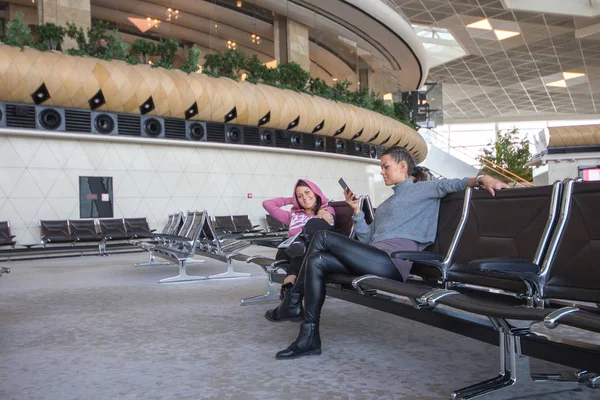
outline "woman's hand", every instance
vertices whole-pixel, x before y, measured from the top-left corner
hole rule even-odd
[[[354,215],[358,214],[359,211],[360,213],[360,202],[358,198],[349,189],[345,189],[344,192],[345,199],[348,205],[350,205],[353,210]]]
[[[334,223],[334,219],[332,215],[327,211],[323,209],[320,209],[317,214],[317,217],[324,220],[325,221],[331,225],[335,224]]]
[[[502,190],[500,189],[510,188],[507,184],[499,180],[487,175],[481,175],[476,179],[481,186],[488,191],[494,196],[496,190]]]

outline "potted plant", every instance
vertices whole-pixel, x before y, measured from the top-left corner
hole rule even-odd
[[[161,58],[160,62],[154,63],[153,66],[158,67],[160,66],[168,69],[172,69],[172,64],[176,54],[180,47],[178,42],[172,39],[166,40],[161,38],[160,41],[156,47],[156,54]]]
[[[51,22],[46,23],[38,26],[39,40],[43,47],[47,49],[52,51],[57,50],[58,46],[63,43],[64,36],[66,32],[64,27],[55,24]]]
[[[199,67],[199,57],[201,53],[200,49],[194,45],[188,50],[188,54],[183,64],[180,68],[183,72],[192,73],[198,71]]]
[[[149,57],[156,54],[156,46],[154,43],[144,40],[140,39],[136,39],[131,48],[137,53],[140,63],[144,64],[148,63]]]
[[[6,44],[19,47],[24,50],[24,46],[29,46],[33,43],[33,39],[30,28],[26,25],[24,25],[23,20],[24,16],[22,12],[17,12],[14,18],[10,20],[7,24],[7,33]]]
[[[130,45],[122,40],[117,30],[113,30],[111,35],[108,40],[108,44],[107,49],[103,58],[110,59],[125,61],[129,55],[129,49]]]

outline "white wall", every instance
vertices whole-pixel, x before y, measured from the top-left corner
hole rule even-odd
[[[191,209],[205,209],[212,215],[247,214],[257,223],[263,222],[265,213],[261,205],[263,200],[278,196],[290,196],[295,182],[300,176],[312,180],[331,198],[343,201],[343,195],[337,181],[343,175],[354,191],[371,195],[376,206],[392,193],[384,186],[379,175],[378,160],[359,159],[328,154],[320,156],[307,152],[288,153],[246,149],[237,145],[213,147],[205,143],[151,139],[120,140],[108,141],[97,136],[87,135],[36,133],[0,133],[0,220],[10,220],[12,230],[20,243],[27,244],[39,241],[39,219],[79,219],[79,176],[113,176],[114,217],[147,217],[152,228],[161,228],[170,212]],[[252,200],[246,196],[252,192]]]
[[[559,180],[563,180],[569,178],[574,179],[579,177],[579,167],[594,167],[600,165],[600,152],[591,152],[589,153],[555,154],[543,156],[542,160],[544,165],[534,170],[534,185],[547,185]]]

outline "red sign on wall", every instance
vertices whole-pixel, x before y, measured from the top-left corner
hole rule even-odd
[[[587,168],[582,170],[583,176],[583,180],[586,181],[600,181],[600,168]]]

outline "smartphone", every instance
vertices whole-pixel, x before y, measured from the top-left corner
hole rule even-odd
[[[353,192],[348,186],[346,182],[343,177],[339,179],[338,182],[340,185],[344,190],[348,189],[349,191],[353,193]],[[356,199],[356,196],[354,196],[354,199]]]

